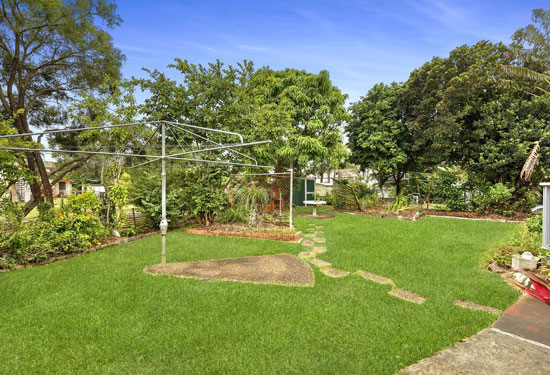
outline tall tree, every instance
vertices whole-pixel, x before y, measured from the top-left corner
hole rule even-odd
[[[415,162],[420,159],[415,157],[419,153],[414,150],[414,137],[403,118],[400,103],[400,97],[403,87],[395,82],[389,85],[381,83],[376,85],[362,98],[351,106],[352,119],[346,126],[346,131],[349,140],[348,145],[352,152],[350,160],[360,165],[362,169],[373,169],[380,189],[392,177],[396,186],[396,195],[401,193],[401,182],[406,173],[415,168]]]
[[[107,0],[54,0],[50,1],[30,0],[25,1],[13,0],[0,0],[2,15],[0,23],[0,59],[1,63],[0,76],[0,100],[5,119],[16,114],[14,125],[19,133],[28,133],[34,128],[46,128],[55,123],[64,123],[67,119],[63,110],[67,102],[80,95],[84,91],[92,92],[102,87],[103,80],[107,76],[118,80],[123,57],[119,50],[114,48],[111,36],[106,30],[119,24],[121,20],[116,14],[114,2]],[[28,213],[42,198],[42,193],[51,203],[52,197],[50,178],[60,178],[67,169],[63,165],[48,175],[40,152],[27,152],[25,166],[34,177],[31,184],[32,200],[26,209]],[[73,159],[67,163],[75,163]]]
[[[331,81],[327,71],[314,74],[292,69],[277,71],[264,67],[256,70],[250,61],[245,61],[234,66],[226,66],[219,61],[205,65],[190,63],[184,60],[177,59],[171,67],[182,73],[182,82],[176,82],[157,70],[151,71],[148,79],[135,80],[140,87],[151,94],[145,101],[143,108],[144,114],[150,119],[180,120],[195,125],[240,132],[250,140],[272,139],[273,143],[240,151],[256,158],[263,164],[275,164],[280,171],[292,164],[299,170],[313,170],[320,164],[337,165],[347,154],[342,144],[341,127],[348,115],[344,106],[346,97]],[[236,140],[228,137],[225,141]]]

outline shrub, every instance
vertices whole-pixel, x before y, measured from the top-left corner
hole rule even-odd
[[[472,200],[478,211],[487,212],[493,212],[508,216],[512,215],[514,211],[512,207],[512,199],[514,190],[513,186],[509,188],[501,183],[486,186],[485,189]]]
[[[378,200],[378,195],[376,191],[363,182],[355,181],[350,181],[346,179],[342,179],[336,180],[335,178],[333,187],[334,207],[337,209],[362,210],[369,206],[377,204]]]
[[[461,181],[460,180],[458,173],[450,170],[444,170],[442,171],[438,171],[435,179],[433,183],[435,191],[435,198],[440,198],[441,202],[445,204],[451,211],[461,211],[466,209],[466,203],[464,197],[465,190]]]
[[[258,213],[262,212],[262,211],[269,202],[270,199],[269,194],[263,187],[252,184],[246,184],[248,185],[239,186],[233,195],[234,201],[234,206],[248,212],[248,221],[250,225],[255,225],[258,221]]]
[[[225,210],[223,214],[218,220],[219,222],[226,223],[246,223],[249,218],[250,212],[243,207],[230,207]]]
[[[55,254],[64,253],[81,252],[97,243],[108,234],[99,218],[92,213],[94,209],[99,209],[99,202],[95,196],[71,196],[66,206],[60,210],[55,210],[49,205],[43,205],[39,211],[39,219],[18,225],[16,229],[6,232],[0,243],[0,268],[12,267],[16,264],[22,264],[44,260]]]
[[[130,187],[129,192],[130,200],[138,209],[145,219],[148,226],[152,228],[157,228],[161,220],[161,182],[159,173],[151,173],[147,172],[134,178],[134,182]],[[181,180],[176,179],[174,174],[170,174],[167,183],[167,217],[170,223],[177,223],[189,210],[189,197],[186,197],[185,192],[181,185]]]

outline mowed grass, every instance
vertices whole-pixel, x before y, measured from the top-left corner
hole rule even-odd
[[[295,218],[297,228],[304,230],[310,222],[323,225],[328,249],[320,258],[332,262],[335,267],[351,271],[362,269],[392,278],[399,287],[428,297],[428,303],[419,306],[388,295],[389,287],[367,281],[356,275],[334,280],[315,270],[315,287],[307,288],[225,282],[212,282],[144,274],[143,268],[160,260],[160,236],[155,236],[53,264],[0,275],[0,373],[19,374],[219,374],[223,373],[304,374],[390,374],[490,325],[497,317],[486,313],[467,310],[451,305],[455,297],[504,309],[512,303],[518,295],[498,277],[478,268],[482,254],[507,239],[518,229],[517,225],[459,220],[425,218],[415,223],[342,214],[333,219],[320,221]],[[175,231],[169,233],[167,253],[171,262],[287,252],[295,255],[302,250],[302,245],[260,240],[198,236]]]

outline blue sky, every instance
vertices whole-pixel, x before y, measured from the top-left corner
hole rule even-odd
[[[464,44],[472,44],[479,40],[508,41],[515,30],[529,23],[532,8],[549,8],[549,1],[510,0],[486,1],[403,0],[399,1],[275,1],[177,1],[123,0],[117,2],[119,15],[123,18],[124,23],[113,31],[115,43],[127,57],[123,70],[125,76],[144,76],[141,67],[157,68],[178,78],[165,67],[177,57],[199,63],[205,63],[218,59],[230,65],[248,58],[258,66],[268,65],[276,70],[291,67],[317,73],[324,69],[328,70],[334,83],[354,101],[367,92],[377,82],[406,81],[409,72],[435,56],[444,56],[455,47]]]

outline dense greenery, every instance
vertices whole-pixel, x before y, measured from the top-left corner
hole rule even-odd
[[[550,118],[550,96],[532,96],[515,86],[506,85],[498,80],[500,66],[511,62],[506,56],[507,46],[481,41],[473,46],[462,46],[452,51],[447,58],[435,58],[413,72],[404,84],[377,85],[364,97],[350,108],[354,119],[347,126],[353,160],[365,168],[374,169],[381,184],[391,176],[396,186],[396,193],[400,193],[403,178],[407,172],[427,172],[439,165],[449,165],[459,167],[465,172],[466,178],[463,182],[463,190],[475,195],[485,196],[502,184],[512,193],[511,197],[519,202],[516,206],[506,205],[507,210],[528,209],[528,189],[519,179],[519,173],[534,143],[544,137]],[[547,151],[543,148],[540,166],[531,182],[535,187],[543,176],[544,168],[550,167]],[[457,202],[459,192],[445,191],[441,184],[437,194],[445,200]],[[409,184],[410,192],[423,193]],[[458,209],[466,207],[463,198],[462,207],[456,203],[453,208]],[[476,205],[487,208],[492,204],[480,203]]]
[[[69,119],[66,112],[67,104],[85,92],[93,92],[100,96],[106,76],[118,80],[123,57],[119,50],[115,48],[108,30],[121,22],[115,11],[116,7],[111,0],[83,0],[75,1],[57,0],[47,1],[27,0],[3,2],[0,23],[0,59],[2,66],[0,77],[2,84],[0,91],[0,108],[4,118],[14,117],[14,128],[20,133],[29,133],[33,127],[48,127],[54,124],[67,123]],[[32,178],[30,182],[32,197],[24,212],[29,213],[43,199],[53,204],[52,186],[58,181],[76,164],[81,164],[87,159],[79,157],[67,160],[54,171],[48,174],[41,153],[29,151],[21,164]]]
[[[83,251],[96,244],[108,234],[97,215],[100,207],[99,200],[92,194],[85,193],[69,197],[65,206],[55,210],[49,203],[45,202],[38,207],[40,211],[39,219],[23,223],[22,207],[8,201],[4,200],[0,206],[0,214],[5,220],[0,232],[0,268],[9,268],[17,264],[23,264],[41,261],[53,256]]]
[[[315,287],[307,288],[225,282],[211,282],[145,274],[142,268],[160,261],[160,236],[154,236],[47,266],[0,274],[0,335],[3,339],[0,348],[0,373],[154,374],[213,373],[349,373],[394,374],[400,369],[453,344],[490,325],[497,316],[452,305],[455,298],[503,309],[507,308],[519,295],[498,276],[478,267],[484,253],[517,231],[517,225],[463,220],[424,218],[417,223],[343,214],[323,222],[328,251],[321,257],[338,268],[353,271],[361,269],[389,277],[400,287],[428,298],[427,304],[418,305],[389,296],[389,287],[367,281],[353,274],[341,279],[327,277],[315,269]],[[173,230],[167,237],[167,261],[176,262],[279,253],[297,254],[303,247],[299,244],[236,238],[193,235]],[[308,224],[320,222],[297,217],[295,221],[298,230],[305,231]]]
[[[151,78],[134,81],[150,94],[141,108],[144,115],[153,120],[181,121],[194,125],[239,132],[249,141],[271,139],[272,143],[240,151],[255,157],[264,164],[275,165],[278,170],[293,166],[298,170],[318,170],[320,165],[327,167],[340,165],[346,155],[342,142],[340,125],[349,117],[344,106],[346,97],[330,80],[328,72],[322,70],[318,75],[293,69],[275,71],[266,66],[256,70],[251,61],[245,61],[235,66],[226,66],[219,61],[207,65],[193,64],[185,60],[176,59],[175,63],[169,66],[181,74],[182,82],[176,82],[157,70],[149,71]],[[226,137],[225,142],[236,142],[235,137]]]

